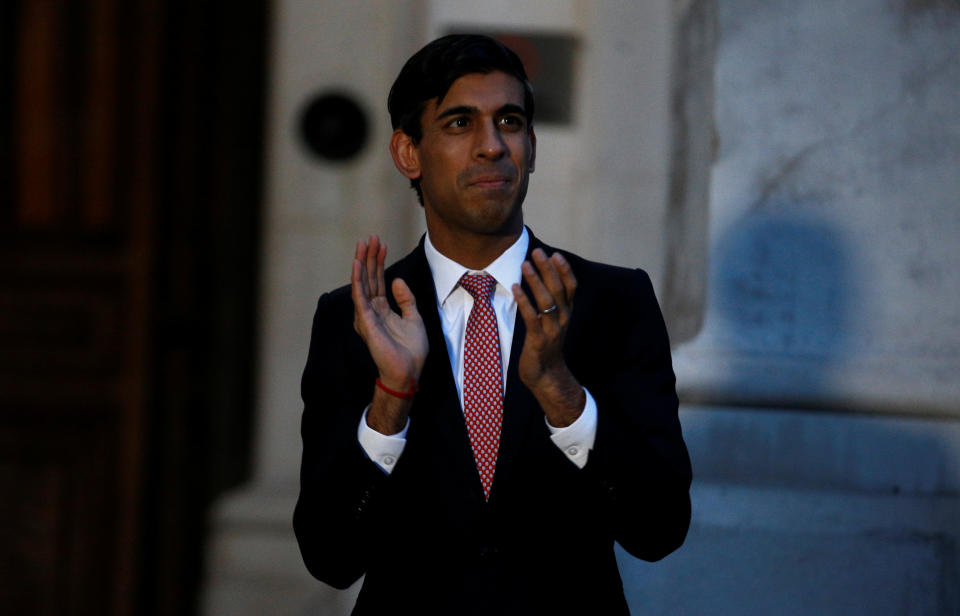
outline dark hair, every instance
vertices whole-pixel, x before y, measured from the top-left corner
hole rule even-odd
[[[524,111],[528,125],[532,127],[534,114],[534,101],[532,89],[522,63],[516,53],[489,36],[465,34],[452,34],[437,39],[429,43],[412,56],[405,64],[393,84],[388,97],[388,108],[393,129],[400,128],[417,145],[422,138],[423,130],[421,119],[426,103],[435,98],[441,101],[456,80],[467,74],[500,71],[514,77],[522,84],[524,92]],[[411,180],[412,185],[422,205],[423,201],[418,180]]]

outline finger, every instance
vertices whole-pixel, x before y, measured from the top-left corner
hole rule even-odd
[[[566,310],[567,297],[561,277],[552,259],[547,257],[544,251],[537,249],[533,251],[533,256],[542,280],[560,311],[565,312]],[[550,306],[545,306],[544,309],[548,308]]]
[[[569,264],[563,256],[559,253],[554,253],[550,258],[560,275],[562,282],[566,299],[568,306],[572,306],[577,286],[577,280]]]
[[[511,288],[517,307],[526,326],[528,336],[532,335],[537,336],[542,335],[542,330],[538,313],[522,288],[519,284],[514,284]]]
[[[361,264],[360,277],[364,294],[368,301],[375,297],[375,290],[373,284],[375,280],[370,274],[368,267],[368,255],[371,247],[369,241],[360,240],[357,244],[357,252],[355,259]]]
[[[412,292],[406,283],[401,278],[396,278],[392,283],[391,289],[398,306],[401,310],[402,318],[407,319],[415,318],[419,320],[419,314],[417,310],[415,298]]]
[[[542,311],[548,309],[555,303],[554,299],[531,263],[526,260],[521,267],[523,276],[529,287],[537,306],[537,311]]]
[[[356,284],[359,290],[363,295],[366,300],[370,297],[368,284],[366,278],[366,273],[362,265],[366,257],[367,245],[363,240],[359,240],[356,246],[353,269],[351,275],[351,285]],[[358,263],[362,266],[358,270],[356,266]]]
[[[363,262],[365,258],[367,244],[362,240],[358,240],[356,246],[354,258],[362,262]]]
[[[370,309],[368,297],[363,279],[363,273],[364,269],[359,259],[354,259],[352,264],[351,285],[351,295],[355,309],[355,319],[366,311]]]
[[[378,288],[383,290],[385,296],[386,286],[384,276],[384,267],[387,251],[387,247],[385,243],[381,243],[376,257],[376,276]]]
[[[365,266],[366,253],[367,249],[365,244],[363,254],[359,259],[356,259],[359,265],[359,278],[361,285],[361,289],[365,300],[369,301],[372,297],[369,279],[367,274],[367,270]]]
[[[384,294],[385,289],[378,286],[379,282],[376,275],[376,263],[380,245],[378,236],[372,234],[369,238],[365,259],[366,275],[370,291],[370,297],[376,297]]]

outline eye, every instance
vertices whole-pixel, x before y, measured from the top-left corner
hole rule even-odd
[[[462,116],[460,117],[456,117],[451,120],[447,123],[447,128],[459,129],[466,128],[469,124],[468,118]]]
[[[522,116],[516,115],[508,115],[500,117],[499,124],[506,129],[513,130],[518,130],[523,128],[525,124],[525,120]]]

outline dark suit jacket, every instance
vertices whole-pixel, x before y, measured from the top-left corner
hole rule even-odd
[[[542,409],[518,377],[517,366],[525,335],[524,324],[518,313],[507,377],[501,443],[489,502],[484,499],[440,325],[435,290],[421,241],[418,248],[386,271],[387,282],[401,276],[413,290],[431,345],[411,414],[406,447],[391,476],[384,473],[364,454],[356,439],[361,414],[372,398],[376,368],[361,338],[352,330],[353,310],[349,286],[324,295],[319,300],[302,388],[303,401],[301,490],[293,522],[305,564],[316,578],[343,589],[366,573],[354,614],[628,614],[612,543],[645,560],[659,560],[682,544],[689,524],[691,468],[677,417],[677,399],[666,330],[649,278],[644,272],[593,263],[564,252],[579,282],[564,353],[572,373],[593,395],[599,408],[596,441],[584,469],[577,468],[550,440]],[[531,236],[530,250],[538,246],[554,251]]]

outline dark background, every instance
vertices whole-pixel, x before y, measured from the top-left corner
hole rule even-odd
[[[194,614],[202,573],[205,513],[212,499],[248,476],[253,391],[258,233],[260,214],[268,11],[267,2],[82,1],[9,0],[0,4],[0,613],[20,615]]]

